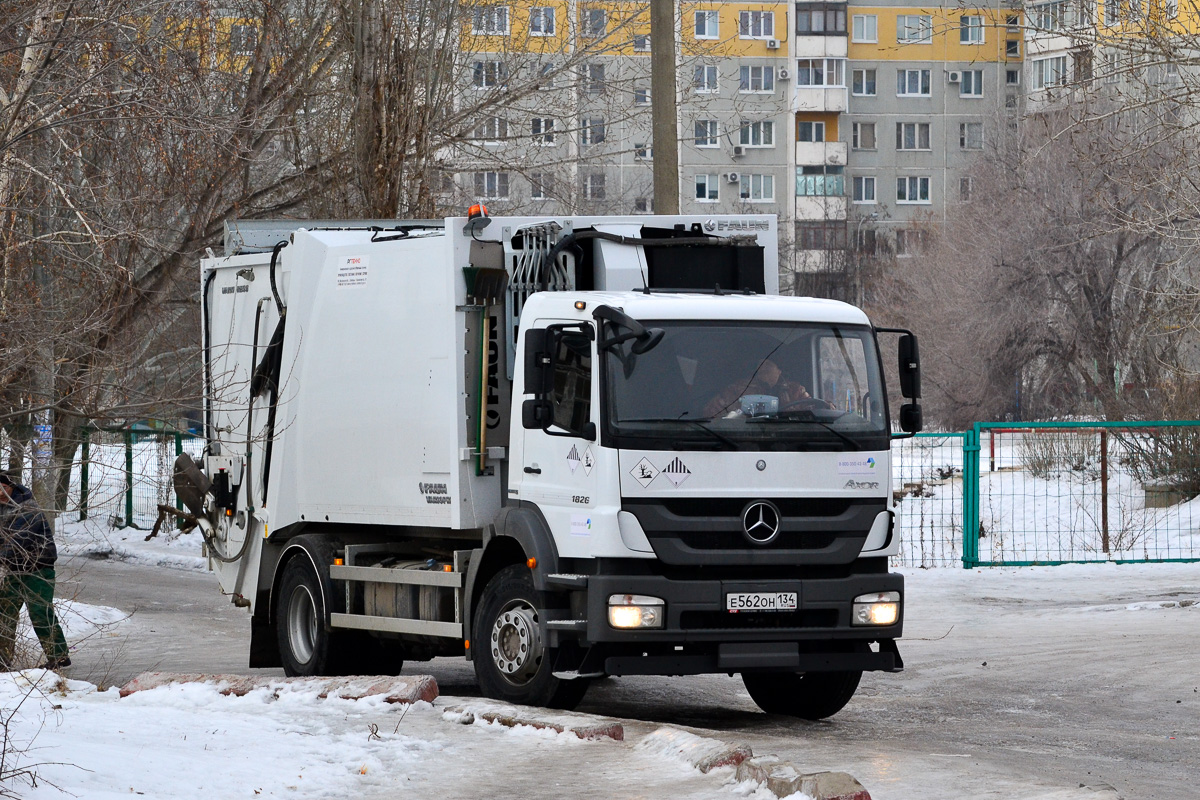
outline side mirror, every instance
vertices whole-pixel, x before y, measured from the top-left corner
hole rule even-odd
[[[921,431],[923,426],[923,420],[921,407],[916,403],[907,403],[901,406],[899,414],[899,424],[902,431],[906,433],[916,433]]]
[[[522,405],[522,424],[525,429],[536,430],[543,430],[549,427],[553,422],[553,406],[549,399],[539,398],[525,399]]]
[[[920,363],[918,344],[915,336],[910,333],[906,333],[899,338],[898,347],[898,362],[901,393],[905,398],[916,399],[921,396]]]
[[[553,355],[555,347],[555,332],[548,329],[529,329],[525,335],[524,374],[524,394],[540,397],[553,391]]]

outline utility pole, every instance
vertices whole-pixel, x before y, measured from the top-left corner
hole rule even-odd
[[[651,83],[654,209],[656,214],[679,214],[679,178],[677,89],[675,31],[675,0],[650,0],[651,30]]]

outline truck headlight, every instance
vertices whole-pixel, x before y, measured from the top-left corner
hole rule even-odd
[[[626,594],[612,594],[608,599],[608,619],[611,626],[619,629],[662,628],[664,624],[664,601],[660,598],[649,596]]]
[[[883,592],[863,595],[854,598],[851,622],[852,626],[886,626],[895,624],[899,618],[900,598],[899,592]]]

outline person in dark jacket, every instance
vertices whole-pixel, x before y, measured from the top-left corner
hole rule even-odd
[[[21,607],[26,606],[34,630],[47,657],[46,668],[57,669],[71,665],[67,644],[53,607],[57,551],[49,522],[34,502],[31,491],[0,472],[0,671],[12,670],[16,628]]]

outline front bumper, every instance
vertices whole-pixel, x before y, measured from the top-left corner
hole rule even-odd
[[[835,578],[729,580],[711,579],[682,580],[655,575],[589,575],[584,586],[573,586],[573,619],[550,623],[551,644],[576,643],[582,656],[579,672],[615,674],[691,674],[769,670],[821,671],[830,670],[898,671],[903,665],[893,641],[901,636],[903,621],[903,575],[874,573]],[[665,625],[659,629],[616,630],[608,624],[607,599],[612,594],[650,595],[665,600]],[[888,626],[856,627],[850,624],[853,600],[858,595],[891,591],[900,592],[902,608],[895,624]],[[794,612],[727,612],[725,597],[729,592],[797,592],[799,608]]]

